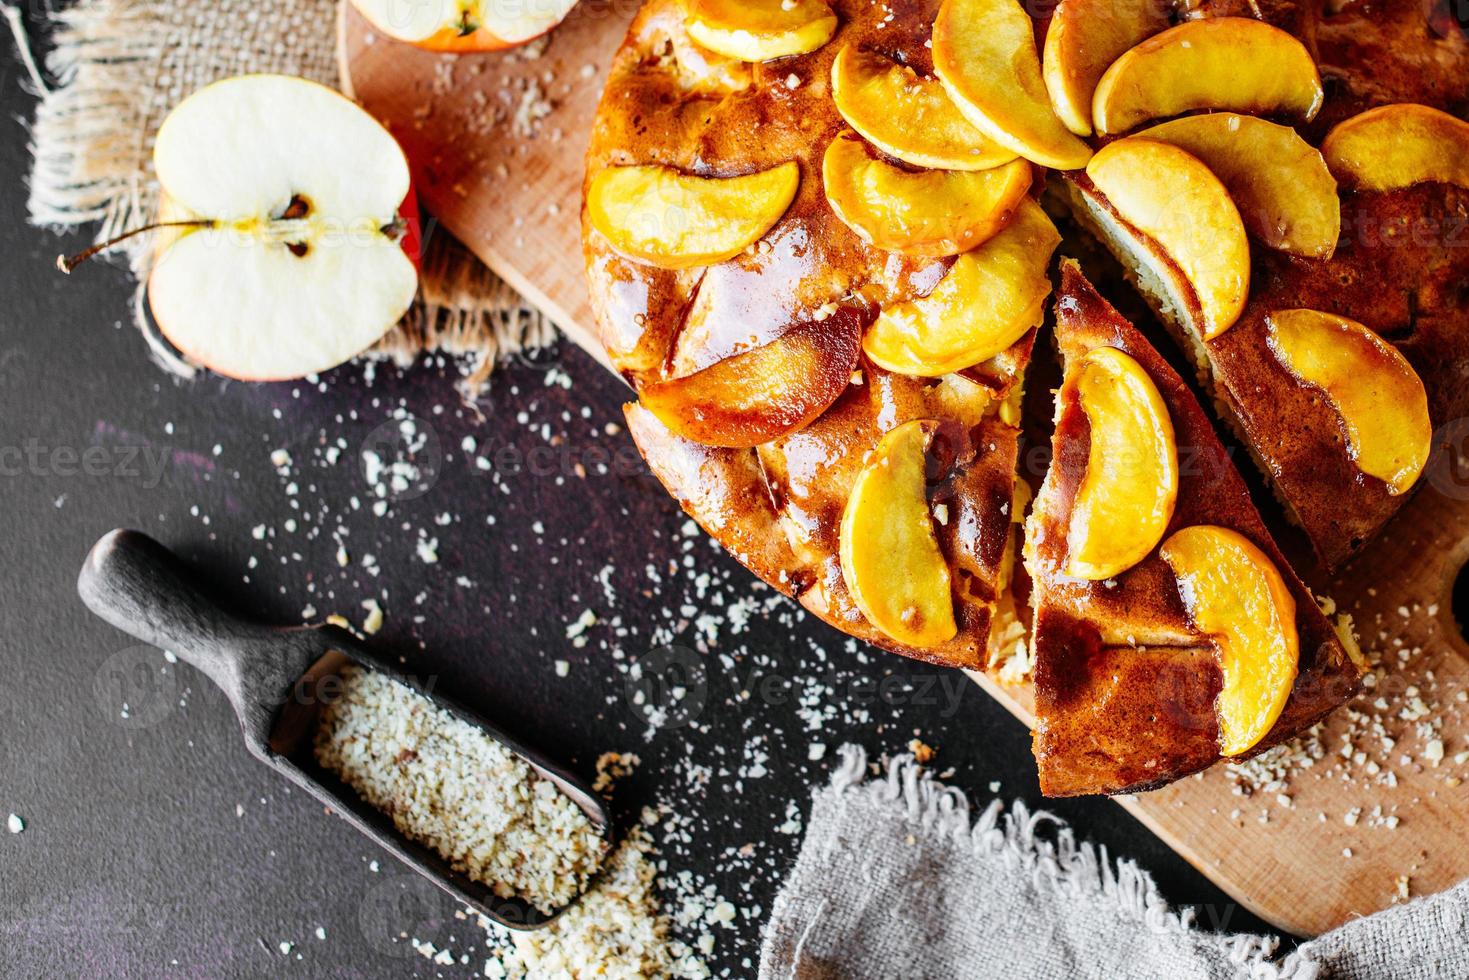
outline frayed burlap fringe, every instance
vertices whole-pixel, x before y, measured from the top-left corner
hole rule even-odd
[[[1321,963],[1297,950],[1281,958],[1275,938],[1199,931],[1193,910],[1174,911],[1162,897],[1150,876],[1130,860],[1114,860],[1105,848],[1077,839],[1070,827],[1052,813],[994,800],[976,814],[966,794],[933,778],[907,754],[872,769],[862,747],[844,744],[829,786],[817,791],[797,864],[775,901],[764,939],[759,976],[764,980],[796,980],[855,975],[932,977],[1111,976],[1325,980]],[[1120,963],[1128,963],[1131,973],[1116,973]]]
[[[904,807],[909,820],[965,843],[974,853],[999,856],[1007,867],[1024,872],[1039,886],[1108,906],[1152,932],[1186,933],[1196,929],[1195,910],[1174,911],[1158,891],[1150,875],[1129,859],[1112,860],[1104,847],[1076,839],[1073,830],[1060,818],[1045,810],[1032,811],[1017,799],[1007,811],[999,799],[992,801],[977,818],[972,818],[969,800],[961,790],[938,783],[911,755],[904,754],[887,760],[885,781],[870,790]],[[1271,937],[1244,934],[1211,936],[1226,959],[1252,980],[1315,980],[1322,975],[1318,965],[1295,953],[1275,962],[1279,942]],[[830,783],[839,792],[853,791],[864,784],[868,776],[867,753],[859,745],[847,744],[840,748],[841,763]],[[1042,833],[1046,827],[1055,828],[1052,834]]]
[[[29,191],[29,220],[39,226],[66,230],[95,223],[99,242],[153,220],[159,199],[150,156],[156,130],[170,109],[191,92],[217,79],[250,72],[282,72],[336,86],[335,0],[82,0],[53,14],[53,49],[44,61],[54,84],[32,73],[40,100],[32,130],[33,168]],[[500,357],[550,342],[555,328],[441,228],[426,237],[421,293],[413,311],[368,354],[407,363],[426,351],[473,358],[471,381],[484,379]],[[132,301],[133,316],[159,363],[173,372],[189,376],[195,370],[157,332],[148,316],[142,289],[152,257],[147,236],[119,245],[139,286]],[[5,13],[25,60],[30,55],[20,17],[6,5]]]
[[[540,312],[528,306],[517,293],[456,240],[438,228],[425,238],[419,299],[401,323],[372,349],[371,355],[388,358],[405,367],[423,352],[437,352],[472,360],[464,386],[471,395],[488,378],[499,359],[551,345],[556,340],[556,328]]]

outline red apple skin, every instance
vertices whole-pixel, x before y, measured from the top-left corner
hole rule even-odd
[[[411,177],[408,191],[398,210],[399,216],[404,220],[406,227],[401,243],[403,250],[421,277],[422,273],[422,238],[421,215],[415,183]]]

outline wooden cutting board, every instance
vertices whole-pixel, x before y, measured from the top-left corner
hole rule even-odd
[[[1399,901],[1404,887],[1412,896],[1435,893],[1469,877],[1469,850],[1461,839],[1469,804],[1469,764],[1452,761],[1469,747],[1469,653],[1450,613],[1453,579],[1469,556],[1469,481],[1440,470],[1343,581],[1311,583],[1354,615],[1365,647],[1380,652],[1388,673],[1375,691],[1333,718],[1320,737],[1321,757],[1306,769],[1297,762],[1285,788],[1232,778],[1223,766],[1155,792],[1120,801],[1134,816],[1250,910],[1288,932],[1311,936]],[[400,138],[415,166],[417,184],[425,209],[603,363],[583,279],[578,225],[584,154],[605,71],[638,4],[629,0],[585,0],[534,57],[502,53],[456,57],[431,54],[376,36],[354,10],[344,9],[339,26],[343,86]],[[975,679],[1023,722],[1032,725],[1030,690]],[[1441,739],[1445,756],[1435,767],[1429,743]]]

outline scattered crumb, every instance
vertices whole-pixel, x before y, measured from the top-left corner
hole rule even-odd
[[[385,614],[377,600],[369,599],[361,603],[362,608],[367,612],[362,628],[363,632],[367,635],[373,635],[380,631],[384,622]]]

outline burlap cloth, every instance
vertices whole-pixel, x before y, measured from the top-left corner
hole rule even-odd
[[[153,220],[159,195],[150,160],[154,137],[163,117],[184,97],[210,81],[253,71],[296,75],[337,86],[336,0],[82,0],[51,15],[51,50],[44,59],[45,73],[31,59],[22,19],[14,4],[1,4],[40,97],[32,132],[34,162],[29,191],[29,219],[38,226],[65,229],[95,224],[98,242]],[[428,228],[419,302],[371,354],[405,363],[427,350],[472,357],[471,382],[488,373],[498,357],[550,342],[555,328],[442,229]],[[195,370],[160,337],[147,316],[141,284],[134,295],[133,316],[161,365],[187,375]],[[147,236],[121,245],[137,283],[145,282],[151,255]]]
[[[1143,978],[1165,980],[1434,980],[1469,977],[1469,884],[1343,926],[1280,957],[1275,938],[1213,933],[1196,929],[1191,911],[1174,912],[1160,895],[1150,877],[1130,861],[1111,861],[1105,849],[1080,841],[1057,817],[1014,803],[1007,811],[997,800],[975,815],[964,793],[932,779],[907,755],[890,760],[882,778],[870,779],[867,755],[860,747],[846,745],[830,786],[818,790],[797,865],[773,906],[758,973],[765,980],[831,980],[851,978],[1054,980]]]

